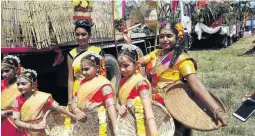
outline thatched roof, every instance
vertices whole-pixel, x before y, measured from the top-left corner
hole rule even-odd
[[[1,20],[2,26],[2,32],[1,36],[2,42],[1,46],[14,47],[24,47],[28,46],[32,47],[36,46],[38,48],[46,48],[53,44],[61,44],[75,40],[74,34],[73,15],[72,0],[58,0],[60,1],[52,0],[43,1],[31,0],[14,1],[6,0],[1,2],[1,8],[2,16]],[[113,38],[113,30],[112,7],[111,1],[95,1],[93,4],[93,10],[92,15],[93,21],[95,25],[92,29],[92,39],[95,39],[104,37]],[[134,23],[140,22],[141,18],[143,18],[143,13],[138,14],[134,13],[132,18]]]

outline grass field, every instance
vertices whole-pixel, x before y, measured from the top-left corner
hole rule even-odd
[[[226,106],[228,113],[230,117],[230,122],[228,126],[219,129],[214,131],[206,132],[193,131],[193,136],[255,136],[255,116],[250,117],[248,121],[242,122],[238,120],[232,116],[233,111],[240,105],[242,101],[242,97],[254,88],[255,88],[255,54],[248,56],[243,54],[250,49],[255,46],[255,43],[251,42],[255,40],[255,36],[249,38],[245,37],[236,42],[230,47],[214,50],[200,50],[190,51],[189,53],[198,63],[198,74],[202,81],[206,85],[207,89],[215,94],[223,101]]]

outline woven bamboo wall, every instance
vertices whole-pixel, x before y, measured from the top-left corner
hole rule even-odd
[[[71,1],[65,1],[61,0],[57,1],[56,0],[48,1],[27,0],[25,1],[1,1],[1,8],[2,16],[1,20],[2,26],[2,32],[1,37],[4,41],[1,46],[14,47],[23,47],[28,46],[30,47],[35,46],[40,49],[41,48],[45,48],[49,47],[53,43],[59,44],[73,40],[74,40],[72,20],[73,13],[72,8]]]
[[[1,36],[1,47],[29,47],[46,48],[53,44],[61,44],[75,40],[74,34],[73,15],[72,0],[46,0],[48,1],[28,0],[17,1],[10,0],[5,0],[1,2],[1,10],[2,14],[1,21],[2,25],[1,30],[2,31]],[[93,17],[94,26],[92,29],[92,37],[93,41],[102,41],[103,38],[113,39],[112,9],[112,4],[110,0],[105,1],[94,1],[93,6],[92,19]],[[138,23],[143,21],[143,13],[139,13],[145,11],[144,7],[134,10],[131,16],[131,24]]]

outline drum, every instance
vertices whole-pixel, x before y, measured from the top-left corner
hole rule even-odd
[[[170,114],[172,115],[174,119],[175,119],[181,123],[185,126],[189,128],[197,130],[204,131],[214,130],[218,128],[217,126],[218,122],[214,117],[213,112],[197,97],[189,87],[188,84],[182,83],[183,82],[178,82],[172,86],[168,88],[168,90],[165,95],[165,105]],[[211,93],[210,93],[214,100],[216,101],[220,108],[222,108],[225,112],[225,108],[222,102],[215,96]]]
[[[172,136],[174,135],[175,127],[173,119],[169,114],[164,106],[163,106],[157,102],[153,101],[152,102],[152,109],[154,113],[155,119],[157,126],[159,134],[159,136]],[[116,136],[137,136],[136,131],[136,122],[135,117],[134,106],[130,107],[128,107],[127,115],[124,117],[118,117],[117,121]],[[150,127],[146,126],[146,135],[149,136],[150,133],[149,128]]]

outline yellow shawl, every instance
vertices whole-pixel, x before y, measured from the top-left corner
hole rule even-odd
[[[11,109],[12,107],[13,102],[16,98],[17,97],[21,95],[22,94],[18,91],[17,86],[17,84],[15,83],[11,85],[3,91],[1,93],[1,109],[5,110],[7,109]]]
[[[135,74],[133,75],[123,84],[119,90],[119,96],[118,94],[119,98],[120,104],[123,105],[125,104],[129,95],[132,90],[139,82],[144,81],[146,82],[149,87],[149,94],[151,94],[151,86],[148,80],[145,78],[140,74]]]
[[[33,95],[32,94],[28,100],[26,100],[26,101],[21,108],[21,120],[25,122],[33,121],[41,118],[44,114],[43,115],[42,110],[44,106],[47,102],[50,97],[51,99],[51,94],[46,93],[38,91],[35,91]]]
[[[103,76],[99,75],[100,76],[94,77],[94,78],[90,80],[85,82],[84,84],[80,85],[80,86],[77,91],[78,91],[78,100],[77,105],[79,109],[83,109],[85,108],[87,103],[94,95],[99,89],[105,85],[110,85],[114,90],[112,83],[107,79]]]

